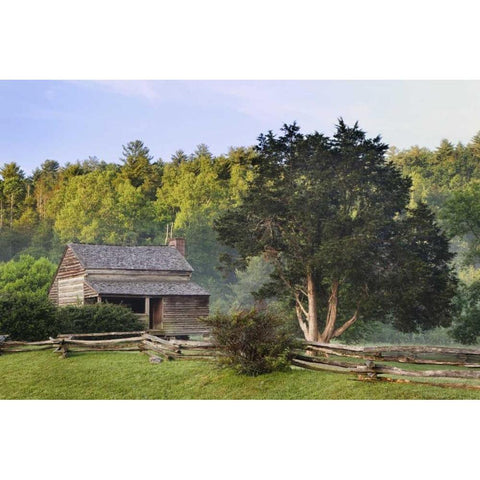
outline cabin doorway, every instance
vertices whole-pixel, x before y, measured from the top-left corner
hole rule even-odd
[[[149,322],[150,324],[150,328],[154,330],[161,329],[162,320],[163,306],[162,298],[150,298],[150,317]]]

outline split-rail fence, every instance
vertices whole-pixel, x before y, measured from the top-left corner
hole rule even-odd
[[[0,337],[0,354],[16,353],[30,351],[35,351],[53,348],[62,358],[66,358],[70,352],[105,351],[138,351],[143,352],[150,356],[153,363],[163,360],[186,359],[202,359],[211,358],[217,354],[214,345],[210,342],[170,339],[162,338],[143,331],[135,332],[113,332],[82,334],[59,335],[44,341],[33,342],[15,341],[9,341],[4,337]]]
[[[435,379],[435,385],[460,387],[480,389],[480,349],[431,346],[421,346],[403,345],[367,347],[302,341],[300,348],[294,351],[291,362],[294,366],[311,370],[323,370],[354,375],[361,380],[377,380],[410,381],[420,379]],[[134,332],[113,332],[82,334],[65,334],[39,342],[9,341],[7,336],[0,336],[0,355],[4,354],[52,349],[64,359],[71,352],[112,351],[138,351],[149,355],[151,363],[159,363],[164,360],[196,360],[211,359],[221,354],[212,342],[206,341],[183,340],[156,336],[144,330]],[[452,383],[452,379],[465,380],[471,382],[466,384]],[[451,383],[438,383],[441,378]],[[429,364],[432,368],[426,369]]]
[[[326,344],[315,342],[303,342],[302,350],[296,350],[292,360],[292,364],[299,367],[312,370],[323,370],[341,373],[354,374],[361,380],[391,380],[397,377],[408,377],[412,379],[423,378],[448,379],[476,380],[480,381],[480,349],[431,346],[399,345],[367,347],[335,344]],[[480,384],[439,383],[436,381],[435,385],[460,387],[480,389]],[[401,368],[391,363],[407,365],[411,368]],[[432,369],[425,369],[425,365],[431,365]]]

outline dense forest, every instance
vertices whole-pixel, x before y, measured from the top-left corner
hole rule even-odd
[[[220,261],[222,254],[228,254],[230,250],[217,239],[214,223],[224,212],[237,205],[255,177],[255,148],[236,148],[223,155],[213,156],[206,145],[200,145],[191,155],[178,150],[167,162],[155,158],[146,145],[137,139],[125,145],[117,163],[108,163],[94,157],[63,165],[56,160],[46,160],[28,177],[17,163],[5,163],[0,170],[0,290],[6,292],[24,290],[45,294],[49,281],[66,243],[73,242],[124,245],[151,245],[164,244],[168,224],[173,226],[174,235],[186,237],[187,243],[187,258],[193,266],[195,280],[212,293],[211,310],[225,310],[235,307],[250,307],[255,302],[251,292],[257,291],[267,281],[272,270],[268,262],[261,256],[254,256],[241,268]],[[412,181],[410,202],[412,206],[425,203],[434,211],[437,223],[451,240],[451,249],[455,254],[455,267],[460,281],[455,299],[456,311],[453,327],[409,336],[408,341],[447,342],[449,331],[456,340],[469,343],[476,342],[480,327],[480,139],[480,132],[466,145],[443,140],[435,150],[417,146],[404,150],[389,148],[387,159]],[[406,336],[389,327],[376,327],[373,322],[367,326],[360,322],[344,340],[363,339],[381,341],[407,340]],[[276,300],[272,306],[294,315],[286,304]]]

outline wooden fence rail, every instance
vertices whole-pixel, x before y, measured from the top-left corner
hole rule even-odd
[[[434,378],[476,380],[480,380],[480,367],[480,349],[430,346],[383,346],[367,347],[309,342],[303,341],[303,350],[295,352],[292,360],[292,364],[299,367],[314,370],[324,370],[357,375],[361,379],[378,379],[384,375],[417,378]],[[408,364],[433,365],[443,365],[453,367],[449,369],[408,369],[395,366],[377,363],[378,360]],[[480,389],[480,385],[470,384],[441,384],[436,385],[462,387]],[[346,357],[347,361],[340,359]]]
[[[291,363],[298,367],[314,370],[325,370],[356,375],[361,379],[381,379],[386,375],[416,378],[434,378],[480,380],[480,349],[427,346],[383,346],[367,347],[333,344],[324,344],[316,342],[302,342],[302,348],[294,352]],[[7,336],[0,336],[0,355],[5,354],[52,349],[64,359],[71,352],[102,351],[137,351],[147,354],[153,363],[177,359],[187,360],[202,359],[210,359],[221,354],[212,343],[205,341],[179,340],[159,337],[144,331],[134,332],[108,332],[84,334],[63,334],[47,340],[34,342],[9,341]],[[377,362],[380,360],[391,363],[434,365],[448,365],[450,369],[408,369]],[[468,385],[468,388],[480,388],[480,385]]]
[[[7,336],[0,336],[0,354],[16,353],[54,348],[55,352],[59,353],[61,358],[67,357],[70,352],[103,351],[139,351],[149,355],[154,363],[164,360],[183,359],[204,359],[214,357],[217,353],[214,345],[208,342],[202,342],[186,340],[172,340],[155,336],[143,331],[134,332],[107,332],[84,334],[62,334],[48,340],[37,342],[9,341]]]

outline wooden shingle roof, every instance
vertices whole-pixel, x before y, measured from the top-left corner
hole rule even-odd
[[[169,246],[139,246],[132,247],[101,245],[79,244],[70,243],[69,246],[85,269],[139,270],[164,271],[177,271],[192,272],[193,268],[176,248]]]
[[[190,281],[166,281],[162,282],[138,281],[105,281],[87,280],[87,284],[91,286],[99,295],[116,295],[168,296],[172,295],[175,296],[189,296],[191,295],[206,296],[210,295],[207,290],[195,283]]]

